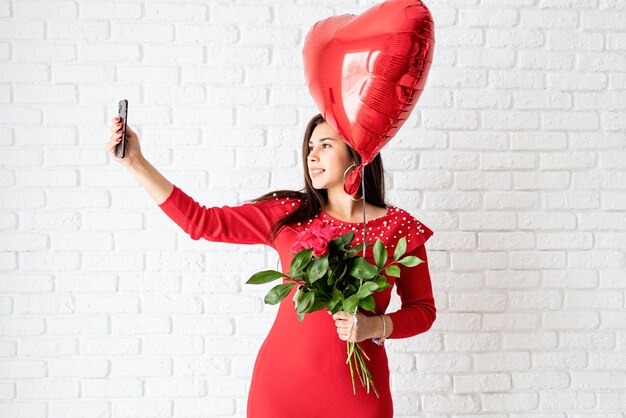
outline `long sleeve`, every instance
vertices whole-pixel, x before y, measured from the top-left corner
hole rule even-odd
[[[175,185],[169,197],[159,207],[194,240],[202,238],[210,241],[240,244],[267,244],[273,247],[273,243],[267,241],[268,235],[273,223],[273,213],[270,207],[272,203],[268,201],[263,201],[248,203],[238,206],[208,207],[202,206],[181,190]]]
[[[401,266],[401,277],[396,280],[397,292],[401,299],[401,309],[388,314],[393,322],[393,329],[392,334],[387,338],[391,339],[408,338],[425,332],[430,329],[436,318],[436,308],[434,302],[425,246],[422,244],[406,254],[416,256],[425,262],[413,267],[407,267]]]

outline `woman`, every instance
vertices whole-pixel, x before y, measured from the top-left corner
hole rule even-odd
[[[195,240],[202,238],[212,241],[245,244],[268,244],[279,252],[284,273],[288,271],[293,256],[289,251],[299,233],[316,219],[355,232],[355,244],[362,242],[363,203],[366,210],[366,240],[373,243],[380,237],[391,255],[399,238],[407,236],[407,255],[414,255],[425,262],[411,268],[401,267],[401,278],[388,277],[388,281],[396,286],[403,305],[398,311],[385,314],[391,295],[391,288],[375,294],[376,314],[358,312],[355,319],[352,314],[338,312],[331,317],[329,311],[318,311],[306,314],[302,323],[298,322],[290,294],[280,304],[275,321],[260,349],[254,367],[248,399],[248,418],[288,418],[299,416],[306,418],[359,417],[383,418],[393,416],[393,405],[390,391],[388,362],[384,345],[375,344],[372,339],[408,338],[429,330],[436,316],[424,242],[434,233],[403,209],[385,205],[382,161],[379,154],[365,169],[365,203],[360,188],[356,198],[343,192],[343,182],[350,169],[360,164],[362,158],[317,114],[307,125],[302,146],[305,186],[302,192],[287,190],[271,192],[241,205],[208,208],[200,205],[161,175],[141,154],[138,136],[127,126],[126,158],[120,160],[114,156],[114,149],[121,135],[119,119],[114,117],[111,137],[107,145],[108,153],[132,173],[164,212]],[[346,360],[346,341],[358,342],[369,358],[368,367],[381,398],[376,397],[372,391],[368,394],[357,379],[357,395],[353,393],[352,383]],[[374,262],[370,251],[366,254],[369,262]]]

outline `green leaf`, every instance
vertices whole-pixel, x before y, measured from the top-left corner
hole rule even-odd
[[[386,280],[388,279],[384,276],[380,276],[382,277],[379,279],[374,280],[374,284],[375,282],[378,286],[378,291],[381,292],[386,289],[393,287],[393,285]]]
[[[296,283],[288,283],[284,284],[280,284],[273,287],[267,294],[264,299],[266,304],[274,305],[278,303],[284,299],[289,293],[295,284]]]
[[[380,238],[378,238],[374,246],[374,258],[375,262],[379,269],[383,269],[382,268],[386,262],[388,257],[388,253],[386,248]]]
[[[363,250],[363,244],[361,243],[362,244],[358,244],[351,248],[351,250],[355,250],[353,257],[357,254]],[[365,248],[368,248],[373,246],[376,244],[368,243],[365,246]],[[349,251],[348,254],[350,254],[353,252]]]
[[[322,299],[320,298],[316,298],[315,301],[308,312],[312,312],[320,310],[326,308],[327,302],[328,304],[328,300]]]
[[[340,281],[346,273],[347,271],[347,267],[348,267],[346,263],[342,263],[339,270],[336,271],[332,276],[332,278],[330,274],[326,284],[333,287],[337,284],[336,283]]]
[[[273,270],[266,270],[264,271],[258,272],[251,276],[245,284],[264,284],[285,276],[284,273]]]
[[[363,309],[374,312],[375,310],[375,299],[371,295],[359,301],[359,304]]]
[[[298,252],[294,257],[290,265],[290,271],[289,276],[296,276],[300,274],[307,266],[311,260],[313,256],[313,249],[305,249]]]
[[[304,317],[304,312],[298,312],[297,315],[298,321],[301,322],[303,321]]]
[[[380,276],[379,278],[374,280],[373,282],[377,284],[380,292],[381,291],[384,290],[384,289],[393,287],[394,286],[390,284],[385,276]]]
[[[327,307],[329,311],[333,312],[333,311],[340,301],[340,300],[333,299],[327,302],[326,303],[326,307]]]
[[[313,262],[310,264],[308,272],[309,276],[309,282],[313,283],[325,275],[329,267],[328,255],[323,255],[325,256],[314,258]]]
[[[310,307],[312,307],[313,304],[315,299],[315,292],[314,290],[310,290],[307,292],[303,292],[303,294],[298,303],[296,307],[297,311],[302,313],[306,313]]]
[[[301,289],[303,288],[303,285],[300,285],[294,293],[294,295],[292,299],[294,303],[294,306],[297,306],[298,301],[302,293]]]
[[[390,276],[399,278],[401,273],[400,268],[396,265],[389,265],[385,270],[386,274]]]
[[[376,282],[370,281],[372,282],[364,282],[360,289],[359,290],[356,295],[360,299],[366,298],[376,291],[377,291],[379,286]]]
[[[394,252],[394,261],[398,261],[399,258],[403,256],[406,250],[406,237],[401,237],[398,241],[396,248]]]
[[[331,301],[335,301],[339,302],[343,299],[343,295],[341,291],[336,288],[333,287],[331,297],[332,295],[332,297]]]
[[[372,278],[373,276],[369,274],[366,270],[355,268],[353,268],[350,273],[351,276],[357,279],[364,280],[368,280]]]
[[[353,295],[343,301],[342,308],[344,312],[350,313],[355,311],[358,305],[359,300],[357,296]]]
[[[332,299],[325,303],[328,310],[332,312],[339,303],[343,297],[343,296],[339,290],[335,287],[333,287],[332,294]]]
[[[344,295],[352,295],[357,293],[357,290],[353,283],[351,283],[346,286],[344,291]]]
[[[366,280],[370,279],[374,277],[378,274],[378,270],[376,266],[373,265],[368,262],[362,257],[356,258],[350,271],[350,275],[356,278]]]
[[[351,243],[355,236],[354,232],[351,231],[344,234],[340,237],[345,245],[349,245]]]
[[[397,261],[401,264],[408,267],[413,267],[424,262],[424,261],[415,256],[407,256]]]

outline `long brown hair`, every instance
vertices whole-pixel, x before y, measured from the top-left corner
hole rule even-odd
[[[305,130],[302,146],[302,156],[305,186],[298,191],[290,190],[278,190],[267,193],[255,199],[248,200],[247,202],[255,202],[267,199],[284,198],[288,197],[300,199],[301,203],[296,210],[275,222],[270,231],[268,239],[273,241],[280,230],[284,227],[293,223],[307,221],[317,214],[328,200],[327,189],[318,190],[313,187],[308,169],[309,141],[315,128],[325,121],[321,114],[317,114],[309,121]],[[386,208],[385,197],[384,170],[381,155],[377,154],[371,162],[365,166],[364,175],[364,181],[366,190],[365,201],[377,207]],[[357,165],[361,164],[361,157],[356,151],[346,144],[351,156]],[[362,189],[360,185],[357,194],[362,195]]]

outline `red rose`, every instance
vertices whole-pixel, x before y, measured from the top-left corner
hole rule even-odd
[[[328,254],[328,243],[333,239],[342,235],[341,228],[335,226],[318,220],[312,222],[308,228],[298,234],[296,242],[294,244],[291,248],[291,253],[296,253],[304,249],[313,249],[313,256],[318,257]]]

